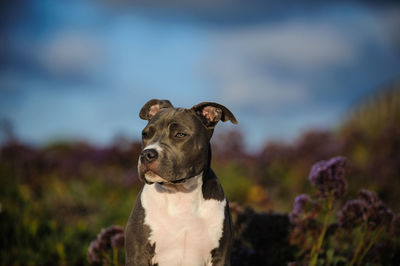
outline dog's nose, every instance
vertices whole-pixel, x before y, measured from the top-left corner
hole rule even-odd
[[[141,152],[140,159],[142,163],[148,163],[153,161],[157,159],[158,157],[158,152],[154,149],[147,149]]]

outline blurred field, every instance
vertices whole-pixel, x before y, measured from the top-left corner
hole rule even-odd
[[[83,142],[71,143],[54,143],[45,147],[33,147],[14,139],[10,130],[8,142],[4,143],[0,152],[0,265],[88,265],[86,255],[89,244],[103,228],[114,224],[124,226],[141,185],[137,179],[136,166],[141,142],[117,137],[114,144],[107,147],[95,147]],[[290,212],[293,207],[293,200],[299,194],[313,192],[307,178],[311,167],[315,162],[339,155],[346,156],[351,164],[351,172],[348,176],[349,188],[348,197],[353,197],[361,187],[375,191],[384,202],[397,214],[400,210],[400,88],[398,83],[382,90],[379,95],[372,96],[351,110],[336,131],[311,131],[299,136],[294,143],[268,142],[258,154],[245,149],[242,136],[245,132],[226,132],[214,135],[212,167],[219,177],[229,200],[243,206],[249,205],[259,211]]]

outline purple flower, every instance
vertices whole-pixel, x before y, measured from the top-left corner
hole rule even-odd
[[[114,225],[102,230],[98,235],[96,239],[91,242],[88,248],[88,252],[87,257],[88,260],[91,265],[100,265],[102,261],[103,255],[111,251],[112,247],[113,248],[123,247],[124,243],[124,231],[123,227]]]
[[[111,244],[112,248],[124,248],[124,233],[118,233],[111,237]]]
[[[375,204],[380,202],[380,201],[376,193],[373,192],[365,189],[361,189],[359,192],[359,198],[363,200],[368,204],[370,205]]]
[[[307,204],[311,202],[311,198],[306,194],[303,194],[296,197],[294,203],[294,207],[292,211],[289,215],[289,218],[292,223],[295,223],[299,216],[305,209],[307,205]]]
[[[111,238],[115,235],[122,233],[122,235],[124,231],[123,227],[114,225],[104,229],[102,229],[102,230],[98,236],[99,246],[100,244],[100,249],[105,250],[110,250],[111,248]]]
[[[102,263],[101,262],[101,253],[98,240],[96,239],[90,243],[88,250],[87,258],[89,262],[89,264],[93,265]]]
[[[347,193],[347,182],[345,177],[346,171],[346,167],[347,163],[345,158],[339,156],[333,158],[328,161],[322,161],[318,162],[312,166],[309,176],[309,180],[313,186],[317,187],[320,197],[325,198],[333,195],[338,198],[341,197]]]
[[[307,232],[309,232],[315,236],[318,236],[321,232],[322,228],[322,224],[315,218],[310,216],[304,219],[304,225],[306,229]]]
[[[238,215],[243,213],[244,211],[243,207],[242,207],[236,202],[230,202],[229,205],[231,214],[234,215]]]
[[[357,199],[355,200],[351,200],[347,201],[338,214],[338,221],[340,226],[344,228],[353,228],[361,224],[364,220],[365,214],[367,211],[367,206],[364,201]]]
[[[367,210],[365,214],[367,222],[369,229],[373,230],[377,228],[382,226],[384,227],[389,226],[392,221],[394,215],[392,211],[387,207],[384,204],[378,197],[376,193],[365,189],[361,189],[359,193],[360,200],[361,200],[367,205]]]
[[[368,227],[373,230],[379,227],[383,226],[385,227],[390,225],[392,221],[393,217],[393,213],[390,209],[383,205],[383,203],[377,203],[379,204],[370,205],[368,208],[367,217]]]
[[[314,217],[310,216],[307,216],[302,219],[300,219],[296,220],[295,226],[293,228],[290,233],[290,235],[289,239],[291,244],[299,246],[307,246],[308,249],[310,244],[309,240],[309,237],[312,236],[313,238],[318,237],[321,232],[322,226],[321,228],[321,223],[318,222]]]
[[[400,238],[400,213],[398,214],[393,218],[391,226],[391,231],[390,231],[393,236],[399,238]]]

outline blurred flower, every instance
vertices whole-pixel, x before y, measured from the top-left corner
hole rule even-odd
[[[393,213],[390,209],[383,205],[378,205],[380,206],[373,206],[369,208],[368,209],[367,217],[368,221],[368,225],[370,229],[375,229],[382,226],[385,227],[390,226],[391,223],[393,218]]]
[[[99,241],[96,239],[97,240],[93,240],[90,244],[88,250],[87,258],[89,262],[89,264],[94,265],[100,264],[101,262],[101,253],[99,245]]]
[[[318,162],[312,166],[309,176],[309,179],[313,186],[317,187],[320,197],[325,198],[333,195],[338,198],[339,198],[346,194],[347,190],[347,182],[345,177],[346,171],[346,167],[347,163],[345,158],[339,156],[333,158],[328,161],[322,161]]]
[[[360,200],[364,202],[366,206],[367,210],[366,211],[365,216],[369,229],[373,230],[379,227],[385,227],[389,226],[392,221],[393,217],[393,213],[378,197],[374,192],[365,189],[361,189],[359,193]]]
[[[398,214],[393,218],[391,226],[391,231],[390,229],[391,234],[395,237],[400,238],[400,213]]]
[[[380,201],[377,195],[373,192],[365,189],[361,189],[359,192],[359,195],[360,199],[364,200],[366,203],[370,205],[378,203]]]
[[[303,219],[298,219],[293,229],[291,230],[290,235],[290,243],[294,245],[296,245],[304,249],[310,249],[313,243],[308,240],[313,239],[319,235],[321,231],[321,225],[314,217],[308,216]],[[312,236],[312,238],[309,237]]]
[[[100,249],[105,250],[110,250],[112,246],[111,245],[111,238],[116,235],[119,234],[124,233],[124,228],[120,226],[116,226],[114,225],[104,229],[102,229],[102,230],[98,236],[97,239],[99,241]]]
[[[111,244],[112,248],[124,248],[124,234],[123,232],[121,233],[115,234],[115,235],[111,237]]]
[[[120,226],[113,225],[105,229],[102,229],[100,233],[98,234],[97,239],[91,242],[88,249],[87,259],[91,265],[96,265],[101,264],[104,253],[110,252],[112,248],[119,248],[124,246],[124,228]]]
[[[229,205],[230,211],[232,215],[238,215],[244,212],[244,208],[241,206],[236,202],[230,202]]]
[[[294,207],[292,211],[289,215],[289,218],[292,223],[295,223],[301,213],[305,210],[307,203],[311,203],[311,199],[307,194],[303,194],[296,197],[294,203]]]
[[[306,217],[308,218],[304,219],[305,230],[306,230],[310,233],[315,237],[320,235],[322,229],[322,225],[316,218],[312,217]]]
[[[361,224],[364,220],[365,213],[367,212],[367,206],[364,201],[357,199],[355,200],[351,200],[347,201],[338,214],[338,221],[340,226],[344,228],[352,228],[356,227]]]

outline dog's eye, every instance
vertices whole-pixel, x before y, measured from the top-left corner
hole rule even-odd
[[[176,133],[175,137],[179,138],[183,138],[188,135],[182,132],[177,132],[179,133]]]

